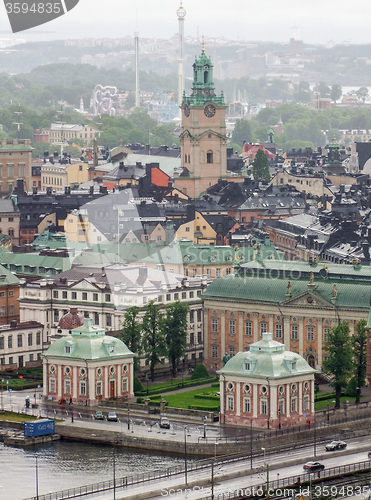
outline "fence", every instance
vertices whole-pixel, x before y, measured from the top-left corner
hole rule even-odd
[[[268,486],[266,482],[260,485],[241,487],[221,493],[215,493],[211,496],[203,497],[199,500],[219,500],[264,498],[265,496],[272,499],[276,498],[293,497],[296,492],[305,488],[311,489],[311,485],[338,477],[343,478],[362,471],[367,472],[371,470],[371,461],[365,461],[352,464],[348,464],[343,466],[338,466],[313,473],[308,473],[292,476],[268,482]],[[310,490],[309,497],[312,498]]]

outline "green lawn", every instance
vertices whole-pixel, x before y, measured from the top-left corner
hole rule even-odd
[[[207,393],[211,396],[219,390],[213,386],[208,388],[200,388],[192,390],[185,392],[162,396],[168,402],[168,406],[172,407],[188,409],[189,406],[200,406],[214,408],[219,402],[215,400],[194,398],[194,394],[202,394]]]
[[[10,412],[4,411],[6,412],[0,412],[0,420],[4,420],[14,422],[22,422],[36,419],[36,417],[31,415],[15,413],[14,412]]]
[[[328,399],[329,403],[329,407],[327,401],[327,400],[320,401],[315,403],[315,409],[317,410],[321,410],[329,408],[330,410],[334,408],[335,404],[335,399],[336,398],[332,397]],[[342,396],[340,399],[341,407],[343,407],[343,403],[347,400],[351,403],[355,402],[356,397]],[[361,397],[361,403],[362,401],[362,395]]]

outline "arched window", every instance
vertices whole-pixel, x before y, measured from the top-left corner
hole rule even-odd
[[[207,162],[208,164],[212,164],[213,162],[213,153],[210,149],[207,153]]]
[[[208,79],[208,71],[204,71],[204,83],[207,83]]]

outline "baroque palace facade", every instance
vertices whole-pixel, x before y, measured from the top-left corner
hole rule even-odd
[[[352,336],[357,322],[362,319],[367,319],[370,305],[371,268],[369,266],[330,264],[281,261],[269,259],[270,260],[255,260],[237,267],[234,273],[214,280],[203,293],[204,311],[205,345],[204,349],[205,363],[209,369],[216,370],[223,366],[223,357],[227,354],[232,357],[239,352],[248,350],[251,344],[260,340],[265,332],[272,332],[273,340],[283,343],[287,351],[291,351],[303,356],[311,367],[321,370],[322,363],[326,356],[324,347],[329,331],[341,321],[348,321]]]

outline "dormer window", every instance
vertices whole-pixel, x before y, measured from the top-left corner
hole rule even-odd
[[[250,362],[245,362],[245,369],[246,371],[250,371],[251,367],[251,366]]]
[[[109,353],[112,354],[114,353],[114,346],[109,346]]]
[[[71,354],[71,347],[68,345],[66,345],[65,348],[65,354]]]
[[[296,370],[296,361],[293,361],[291,364],[291,368],[293,371]]]

